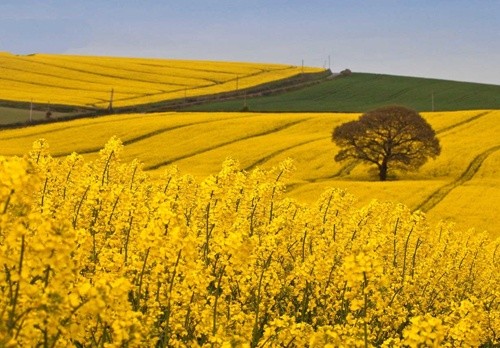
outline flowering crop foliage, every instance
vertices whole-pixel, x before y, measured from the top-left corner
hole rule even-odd
[[[105,108],[109,106],[111,88],[113,91],[113,106],[126,106],[151,103],[174,99],[179,99],[232,91],[291,77],[303,73],[322,72],[321,68],[291,66],[280,64],[205,61],[112,57],[60,55],[54,54],[36,54],[25,56],[15,55],[0,51],[0,64],[2,71],[0,78],[0,99],[5,100],[31,102],[42,104],[47,103]]]
[[[220,172],[199,183],[189,176],[181,176],[174,167],[167,170],[161,182],[152,182],[142,171],[139,162],[124,163],[120,162],[121,142],[112,138],[94,162],[86,162],[77,154],[54,160],[48,153],[48,144],[42,140],[35,143],[32,152],[24,158],[0,159],[0,346],[86,347],[279,346],[287,347],[360,346],[492,346],[500,343],[500,276],[499,241],[471,231],[456,231],[449,225],[428,226],[424,215],[397,204],[373,202],[361,209],[353,208],[354,197],[341,190],[327,190],[314,205],[304,206],[282,196],[293,165],[288,160],[268,172],[257,168],[248,173],[240,170],[236,161],[226,160]]]

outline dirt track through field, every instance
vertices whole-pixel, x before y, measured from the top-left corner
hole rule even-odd
[[[204,124],[217,122],[221,121],[220,119],[218,120],[209,120],[205,121],[188,123],[159,129],[153,131],[148,133],[143,134],[133,138],[126,140],[122,142],[124,146],[130,145],[149,138],[171,131],[191,126],[200,125]],[[79,154],[86,154],[97,153],[102,149],[102,145],[98,147],[94,147],[81,150],[78,151]],[[63,157],[68,155],[71,153],[56,153],[53,157]],[[244,118],[244,116],[240,117],[236,117],[232,119]]]
[[[440,131],[436,131],[436,134],[440,134],[448,131],[455,128],[474,121],[483,117],[490,113],[491,113],[491,111],[488,111],[480,113],[479,114],[472,117],[463,121],[451,125],[439,130]]]
[[[455,188],[459,186],[472,179],[488,156],[497,151],[500,150],[500,145],[492,147],[478,155],[472,160],[468,167],[462,175],[458,178],[452,182],[448,184],[443,186],[434,192],[423,201],[415,210],[420,210],[424,212],[427,212],[437,205],[440,202]]]
[[[250,165],[245,168],[245,170],[249,171],[258,166],[259,166],[268,161],[274,157],[279,155],[284,152],[304,145],[324,139],[323,137],[319,138],[318,138],[306,141],[296,144],[287,147],[276,151],[262,158]]]
[[[211,146],[189,153],[152,165],[145,167],[145,170],[155,170],[159,168],[187,158],[191,157],[207,152],[214,150],[218,148],[256,137],[261,136],[267,135],[281,131],[298,124],[307,121],[307,118],[301,120],[290,122],[280,126],[261,132],[262,133],[253,134],[236,139],[225,142]]]

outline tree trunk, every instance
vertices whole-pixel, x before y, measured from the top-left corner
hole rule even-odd
[[[387,169],[388,171],[387,161],[384,159],[379,167],[379,175],[380,181],[386,181],[387,177]]]

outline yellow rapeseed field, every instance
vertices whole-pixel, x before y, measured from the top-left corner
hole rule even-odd
[[[339,164],[333,160],[338,149],[331,141],[332,128],[361,116],[356,113],[190,113],[121,114],[0,131],[0,347],[403,347],[500,347],[500,205],[500,109],[422,113],[436,131],[443,153],[414,173],[390,172],[389,181],[379,182],[375,171],[357,162]],[[35,54],[23,56],[0,52],[0,100],[106,108],[113,90],[113,106],[120,107],[233,91],[323,69],[267,64]]]
[[[498,139],[500,110],[470,110],[457,112],[422,113],[436,130],[442,146],[442,154],[435,160],[430,161],[416,173],[395,173],[398,179],[382,183],[363,165],[346,166],[335,162],[333,158],[337,150],[331,139],[331,131],[337,125],[357,118],[360,114],[292,113],[287,114],[257,113],[172,113],[117,115],[93,119],[84,119],[0,132],[0,154],[21,156],[30,150],[31,144],[42,137],[50,144],[52,156],[64,156],[76,151],[89,160],[97,159],[100,148],[113,136],[117,136],[125,145],[124,160],[138,159],[151,176],[159,178],[167,166],[175,164],[182,173],[188,173],[199,180],[219,171],[222,162],[229,157],[239,161],[242,169],[251,170],[257,167],[270,168],[289,158],[293,158],[295,169],[287,188],[287,195],[303,202],[314,202],[323,191],[331,187],[346,189],[358,197],[358,207],[367,204],[373,199],[402,202],[412,209],[423,209],[435,223],[441,218],[459,223],[461,228],[475,227],[478,231],[487,230],[493,235],[500,235],[500,230],[495,218],[500,212],[497,204],[499,183],[497,173],[499,166],[494,148],[500,144]],[[466,173],[473,162],[480,166]],[[470,176],[464,181],[459,179],[465,174]],[[479,197],[473,198],[475,191]]]
[[[500,148],[486,158],[477,172],[472,179],[458,186],[451,191],[434,208],[429,211],[429,217],[449,220],[452,221],[458,221],[461,228],[469,226],[485,226],[494,224],[498,225],[497,219],[499,215],[498,203],[500,198],[500,187],[499,183],[500,171]],[[467,213],[466,218],[458,220],[454,218],[466,211]],[[499,234],[498,227],[493,230]]]
[[[153,59],[81,56],[55,55],[50,54],[14,55],[0,51],[0,100],[32,102],[39,104],[59,104],[91,107],[106,108],[109,104],[112,89],[114,90],[113,105],[118,107],[156,102],[165,100],[198,96],[237,90],[293,76],[303,72],[318,72],[324,69],[271,64]]]
[[[50,145],[44,140],[35,141],[32,150],[22,157],[0,157],[0,347],[312,347],[492,347],[500,345],[500,240],[478,231],[457,229],[446,223],[430,224],[424,215],[396,203],[372,202],[357,208],[355,197],[341,189],[329,189],[308,205],[286,198],[286,185],[293,173],[293,162],[288,159],[266,170],[257,167],[245,172],[236,160],[225,160],[220,170],[199,181],[173,167],[163,168],[161,177],[153,181],[142,170],[139,162],[122,160],[128,148],[112,137],[91,161],[75,153],[57,158],[50,156]],[[310,130],[312,115],[277,118],[283,132],[301,125]],[[490,178],[499,162],[495,154],[478,175]],[[258,129],[252,124],[249,131],[241,130],[241,137],[250,139]],[[254,150],[246,146],[241,152]],[[45,136],[53,134],[44,128]]]

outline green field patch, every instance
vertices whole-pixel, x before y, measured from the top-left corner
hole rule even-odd
[[[48,106],[45,110],[41,109],[33,109],[31,112],[30,109],[26,109],[6,107],[0,106],[0,126],[5,125],[17,123],[22,123],[29,124],[31,121],[46,120],[47,116]],[[66,113],[51,111],[51,118],[56,119],[62,117],[71,115],[71,113]]]
[[[420,111],[439,111],[485,109],[500,109],[500,86],[423,78],[362,73],[354,73],[350,76],[340,77],[298,90],[282,93],[278,95],[247,98],[246,103],[250,110],[258,112],[363,112],[390,104],[399,104]],[[186,110],[207,111],[236,111],[241,109],[244,103],[243,98],[237,100],[222,102],[213,102],[202,105],[190,107]]]

